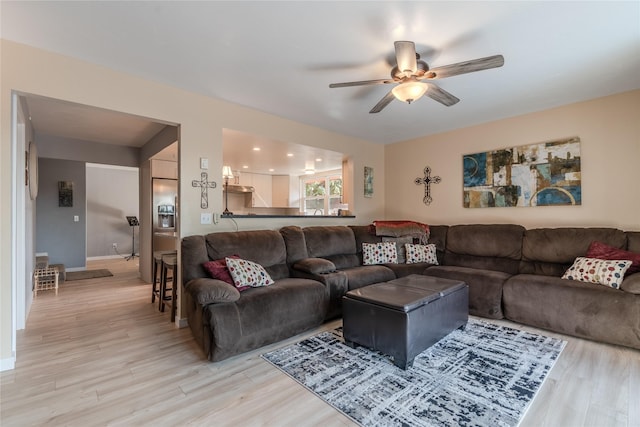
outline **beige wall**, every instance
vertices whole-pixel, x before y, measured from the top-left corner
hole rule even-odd
[[[640,230],[640,90],[629,92],[475,126],[386,146],[385,156],[386,186],[386,218],[413,219],[433,224],[493,223],[517,223],[529,228],[571,226],[606,226],[629,230]],[[466,209],[462,207],[462,155],[576,136],[581,138],[582,206],[574,206]],[[440,176],[443,182],[432,185],[433,202],[428,206],[422,202],[424,187],[415,185],[414,178],[422,176],[425,165],[432,168],[432,176]]]
[[[287,142],[297,142],[345,153],[350,157],[355,177],[353,197],[350,207],[357,215],[356,219],[334,219],[267,220],[237,219],[239,229],[276,228],[291,224],[301,225],[365,223],[381,217],[384,212],[384,147],[366,141],[344,136],[253,110],[131,76],[67,57],[3,40],[0,49],[1,54],[0,107],[1,138],[0,159],[0,198],[5,201],[11,200],[11,113],[10,102],[12,90],[70,101],[147,117],[173,124],[180,124],[180,194],[181,200],[180,231],[182,236],[235,229],[233,222],[224,219],[217,225],[200,225],[200,190],[191,187],[191,180],[200,178],[199,157],[209,157],[209,174],[211,179],[221,184],[222,152],[222,128],[231,128]],[[11,358],[11,205],[3,202],[0,206],[0,339],[0,361]],[[363,197],[362,171],[365,165],[375,167],[377,181],[376,196],[370,200]],[[222,212],[222,185],[209,192],[210,212]]]

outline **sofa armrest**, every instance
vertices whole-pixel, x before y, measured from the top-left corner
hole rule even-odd
[[[341,307],[342,297],[348,290],[348,276],[342,271],[337,271],[329,273],[319,274],[313,274],[293,269],[292,273],[292,277],[302,278],[315,280],[321,283],[325,286],[328,299],[328,306],[325,320],[327,320],[341,316]]]
[[[324,274],[331,273],[336,271],[336,267],[334,263],[326,259],[322,258],[307,258],[301,260],[297,262],[293,265],[293,269],[306,273],[313,274]]]
[[[198,304],[203,305],[214,303],[235,302],[240,298],[240,293],[235,287],[221,280],[205,278],[198,278],[190,281],[185,285],[185,289]]]
[[[621,284],[620,289],[626,292],[640,295],[640,272],[636,272],[624,278],[623,282]]]

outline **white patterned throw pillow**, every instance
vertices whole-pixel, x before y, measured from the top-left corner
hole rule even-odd
[[[632,261],[626,260],[604,260],[593,258],[581,257],[577,257],[571,267],[563,274],[562,279],[566,279],[598,284],[604,285],[615,289],[619,289],[620,285],[624,278],[625,273],[632,263]]]
[[[407,264],[424,262],[436,265],[438,265],[438,262],[436,254],[436,249],[435,244],[420,245],[418,244],[410,244],[405,244],[406,250],[406,260]]]
[[[385,264],[390,263],[397,264],[398,258],[396,246],[395,242],[381,242],[377,243],[362,243],[363,255],[363,264],[368,265]]]
[[[230,273],[236,287],[246,286],[255,287],[267,286],[273,284],[274,282],[267,272],[261,265],[244,259],[236,259],[227,257],[225,260]]]

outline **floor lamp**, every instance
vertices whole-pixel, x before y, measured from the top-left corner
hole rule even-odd
[[[230,166],[223,166],[222,174],[224,179],[225,205],[225,209],[223,213],[223,215],[227,215],[229,216],[234,214],[232,212],[228,210],[228,191],[229,179],[234,178],[234,176]]]

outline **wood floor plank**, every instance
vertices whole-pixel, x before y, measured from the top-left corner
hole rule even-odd
[[[138,278],[137,261],[106,260],[88,263],[90,268],[108,268],[114,273],[112,277],[65,282],[60,287],[58,296],[48,291],[40,292],[34,301],[25,330],[18,332],[16,369],[0,373],[0,424],[10,426],[36,425],[95,426],[110,425],[215,426],[356,426],[350,420],[260,357],[264,352],[287,345],[324,330],[340,326],[339,320],[275,344],[217,363],[210,363],[195,343],[189,329],[177,329],[169,320],[169,312],[162,313],[150,302],[151,287]],[[565,339],[567,345],[522,421],[521,427],[609,426],[640,427],[640,351],[564,336],[505,321],[497,321],[504,325]]]

